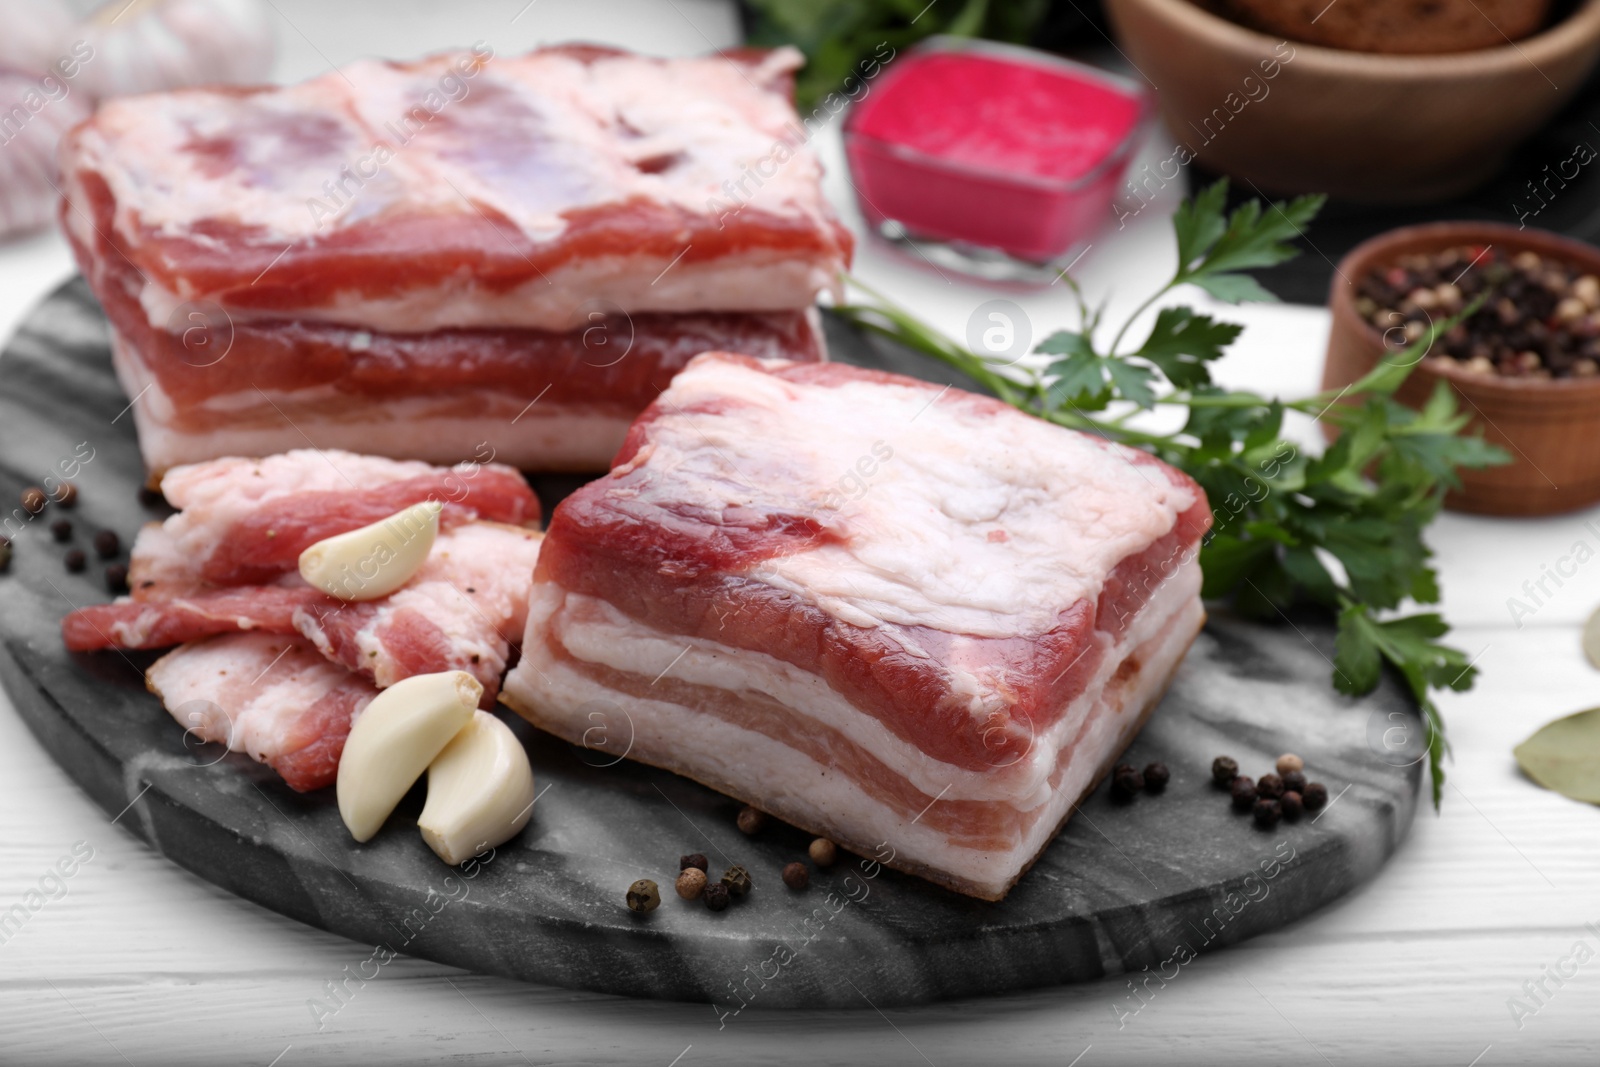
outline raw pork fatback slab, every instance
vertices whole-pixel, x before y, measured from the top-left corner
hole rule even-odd
[[[521,661],[508,677],[503,699],[540,726],[581,745],[596,707],[614,706],[631,724],[631,757],[685,774],[804,828],[871,855],[893,851],[894,865],[969,895],[999,900],[1138,731],[1203,621],[1196,550],[1211,515],[1196,483],[1147,454],[1053,426],[992,400],[906,378],[834,365],[801,365],[716,353],[698,357],[635,424],[610,474],[573,494],[555,511],[538,561]]]
[[[453,327],[579,329],[596,300],[629,312],[789,310],[806,307],[848,261],[850,238],[821,195],[820,173],[788,95],[801,56],[792,49],[660,60],[592,46],[560,46],[502,58],[483,48],[404,62],[360,61],[299,85],[253,89],[196,88],[109,101],[62,142],[63,225],[91,261],[127,263],[150,324],[163,329],[188,301],[214,301],[235,320],[295,318],[390,332],[419,332]]]
[[[819,167],[788,96],[800,55],[792,49],[661,60],[591,46],[561,46],[500,58],[485,47],[403,63],[365,61],[293,87],[191,89],[110,101],[62,142],[63,229],[112,326],[113,365],[129,397],[149,472],[226,455],[266,456],[313,440],[325,446],[446,464],[490,448],[521,469],[603,471],[632,421],[691,356],[713,349],[803,361],[825,358],[812,304],[848,264],[852,241],[822,197]]]

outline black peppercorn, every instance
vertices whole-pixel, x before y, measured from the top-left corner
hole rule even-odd
[[[705,855],[697,853],[680,856],[680,871],[691,868],[697,868],[704,872],[708,870],[708,861]]]
[[[708,909],[714,912],[719,912],[727,908],[730,901],[730,895],[727,887],[720,882],[707,883],[703,891],[702,897]]]
[[[84,571],[87,561],[87,557],[81,549],[74,548],[69,550],[64,554],[63,561],[68,572],[77,573]]]
[[[27,487],[21,494],[20,501],[23,508],[29,515],[37,515],[44,510],[48,502],[48,498],[44,491],[37,487]]]
[[[1256,789],[1258,796],[1270,799],[1276,799],[1281,796],[1284,791],[1284,783],[1278,775],[1269,773],[1261,776],[1256,782]]]
[[[120,539],[114,530],[102,530],[95,534],[93,543],[96,553],[103,559],[108,559],[116,557],[120,550]]]
[[[722,877],[721,882],[733,897],[742,897],[748,894],[752,888],[752,883],[749,873],[743,866],[736,865],[729,868]]]
[[[1287,789],[1279,801],[1282,816],[1286,821],[1293,822],[1298,820],[1302,815],[1304,808],[1301,794],[1297,791]]]
[[[1153,794],[1163,792],[1170,779],[1170,771],[1164,763],[1158,762],[1152,762],[1146,766],[1143,772],[1145,790]]]
[[[739,811],[736,820],[736,825],[741,832],[747,835],[754,835],[764,826],[766,819],[765,813],[751,806],[747,805]]]
[[[59,519],[51,524],[50,531],[53,539],[60,544],[69,540],[72,535],[72,523],[66,519]]]
[[[1254,782],[1247,776],[1240,775],[1234,778],[1230,786],[1232,802],[1235,809],[1241,811],[1248,811],[1257,799],[1257,795]]]
[[[1144,777],[1134,768],[1125,765],[1120,767],[1114,772],[1110,788],[1111,799],[1118,802],[1127,802],[1144,789]]]
[[[808,887],[809,881],[809,873],[805,865],[800,862],[791,862],[782,869],[782,879],[786,886],[795,890],[802,890]]]
[[[1226,756],[1219,756],[1213,761],[1212,768],[1213,781],[1222,788],[1228,788],[1238,775],[1238,764],[1233,758]]]
[[[54,499],[60,507],[69,509],[75,506],[77,499],[77,488],[72,482],[62,482],[54,492]]]
[[[1314,812],[1323,808],[1328,803],[1328,794],[1325,786],[1317,782],[1310,782],[1302,792],[1302,802],[1305,809]]]
[[[108,591],[115,596],[129,592],[128,577],[128,566],[118,563],[113,563],[106,567],[105,576]]]
[[[1255,825],[1263,829],[1270,829],[1278,824],[1281,813],[1280,803],[1276,800],[1267,798],[1260,798],[1255,803],[1253,809],[1253,816]]]
[[[1307,781],[1303,771],[1294,770],[1282,775],[1283,788],[1286,792],[1291,791],[1303,794]]]
[[[647,913],[654,910],[661,903],[657,884],[653,880],[645,879],[640,879],[631,884],[626,894],[626,903],[629,908],[638,913]]]

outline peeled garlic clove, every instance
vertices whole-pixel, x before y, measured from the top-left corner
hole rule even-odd
[[[376,600],[401,588],[425,564],[438,532],[441,504],[429,501],[407,507],[387,519],[319,541],[305,549],[298,558],[301,576],[315,588],[346,601]]]
[[[76,15],[66,0],[0,0],[0,24],[7,31],[0,38],[0,67],[19,72],[56,73],[51,66],[70,52],[73,44]],[[14,101],[14,97],[3,97],[9,107]]]
[[[347,738],[339,764],[336,789],[340,815],[356,841],[365,842],[377,832],[403,796],[462,728],[471,723],[483,690],[481,682],[462,670],[409,677],[382,691],[356,719]]]
[[[263,0],[109,0],[76,29],[93,52],[93,61],[85,64],[82,77],[84,90],[99,98],[219,83],[253,84],[265,81],[272,65],[276,43],[268,4]]]
[[[457,865],[488,848],[502,844],[521,830],[529,820],[534,799],[534,780],[526,751],[509,727],[492,713],[480,710],[428,767],[428,797],[418,823],[425,841],[446,863]]]
[[[88,116],[89,106],[83,95],[72,91],[69,83],[52,75],[37,77],[0,70],[0,156],[0,236],[37,229],[54,221],[60,198],[56,153],[59,136]]]

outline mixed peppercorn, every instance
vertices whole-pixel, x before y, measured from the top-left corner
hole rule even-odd
[[[1358,313],[1383,333],[1394,350],[1423,337],[1431,323],[1446,320],[1483,295],[1483,305],[1439,336],[1428,356],[1451,358],[1474,373],[1543,379],[1600,376],[1600,278],[1530,251],[1509,254],[1492,247],[1465,245],[1434,253],[1408,255],[1360,280],[1355,304]]]
[[[717,881],[711,879],[708,857],[701,852],[681,855],[674,887],[677,895],[686,901],[701,900],[710,911],[720,912],[751,893],[754,883],[749,871],[744,865],[732,864]],[[630,886],[625,897],[626,906],[638,913],[648,913],[658,906],[660,898],[656,882],[641,878]],[[803,891],[809,887],[810,871],[803,861],[788,862],[781,870],[782,881],[790,890]],[[810,842],[807,853],[812,863],[819,868],[830,867],[836,861],[837,849],[832,841],[817,837]],[[755,835],[767,824],[767,814],[747,805],[738,814],[735,821],[739,830],[747,835]]]
[[[1315,812],[1326,806],[1328,793],[1321,783],[1307,781],[1302,758],[1293,754],[1284,754],[1276,761],[1275,772],[1269,772],[1255,779],[1240,774],[1237,761],[1227,756],[1218,756],[1212,763],[1212,778],[1216,786],[1229,792],[1233,807],[1238,811],[1251,813],[1255,824],[1262,829],[1272,829],[1281,820],[1296,821],[1307,811]]]

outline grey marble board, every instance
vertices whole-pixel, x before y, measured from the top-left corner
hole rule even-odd
[[[195,874],[268,908],[374,947],[521,979],[603,992],[706,1002],[723,1014],[751,1007],[903,1005],[1144,970],[1172,974],[1198,952],[1230,944],[1304,916],[1374,876],[1403,839],[1418,806],[1423,738],[1412,704],[1390,683],[1362,702],[1338,697],[1328,684],[1331,631],[1310,621],[1274,627],[1215,617],[1194,647],[1164,702],[1125,758],[1166,761],[1174,776],[1165,794],[1117,805],[1101,786],[1003,904],[973,901],[847,855],[800,893],[785,888],[777,872],[805,852],[806,837],[780,825],[747,839],[733,826],[738,804],[691,782],[620,758],[628,740],[625,710],[601,724],[600,750],[574,748],[507,716],[528,746],[540,791],[532,823],[519,838],[460,870],[443,866],[415,831],[420,789],[371,843],[355,846],[341,824],[331,794],[295,795],[266,768],[186,736],[141,684],[145,656],[67,654],[57,624],[72,605],[105,600],[101,563],[68,575],[61,557],[107,527],[128,541],[140,524],[164,513],[138,500],[142,473],[124,397],[110,371],[104,321],[81,281],[70,282],[34,311],[0,358],[0,521],[10,514],[20,492],[77,456],[78,508],[21,523],[10,573],[0,576],[0,679],[34,734],[107,815]],[[1257,776],[1284,750],[1299,751],[1336,799],[1319,818],[1259,831],[1208,783],[1211,757],[1227,752]],[[753,871],[753,894],[720,915],[671,894],[679,854],[699,851]],[[641,876],[662,884],[663,906],[645,917],[624,908],[625,887]],[[886,357],[836,322],[830,325],[836,356],[883,366]],[[47,526],[65,514],[76,526],[71,545],[53,543]],[[568,487],[553,479],[539,486],[552,497]],[[898,369],[924,369],[902,352]]]

